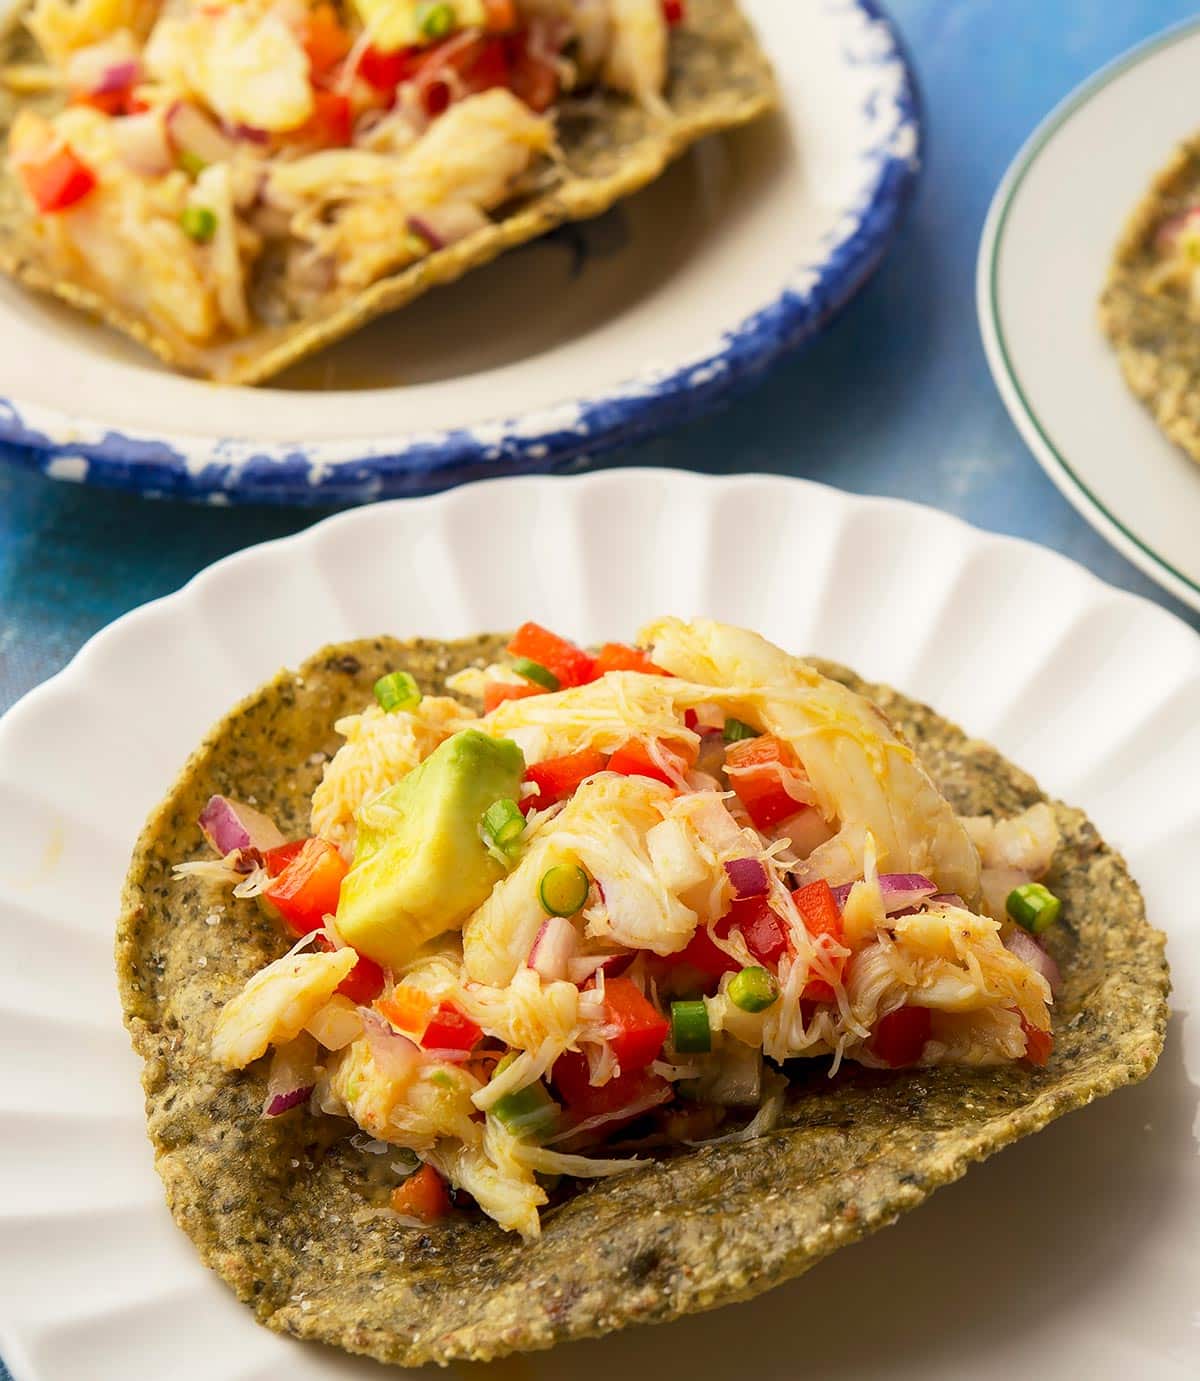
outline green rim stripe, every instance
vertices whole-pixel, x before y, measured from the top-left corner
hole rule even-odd
[[[1190,19],[1120,56],[1077,89],[1041,126],[1009,175],[1010,181],[996,223],[987,270],[991,321],[1004,370],[1027,420],[1065,476],[1100,515],[1158,567],[1200,596],[1200,584],[1175,567],[1113,514],[1069,464],[1033,410],[1019,378],[1006,341],[999,308],[998,267],[1005,228],[1019,189],[1043,150],[1073,116],[1098,93],[1129,70],[1164,49],[1193,36],[1200,27],[1200,20]]]

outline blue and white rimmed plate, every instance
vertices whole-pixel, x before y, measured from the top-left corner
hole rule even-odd
[[[1018,429],[1050,477],[1089,522],[1127,557],[1177,597],[1200,610],[1200,468],[1160,433],[1149,412],[1130,392],[1098,323],[1098,302],[1122,228],[1180,142],[1200,129],[1195,76],[1200,67],[1200,20],[1191,20],[1149,41],[1100,71],[1051,113],[1018,154],[995,195],[985,227],[976,274],[981,330],[993,376]]]
[[[819,333],[873,271],[889,244],[919,164],[920,132],[914,84],[895,32],[872,0],[744,0],[780,78],[783,113],[737,134],[704,142],[648,190],[593,223],[560,232],[430,295],[260,389],[226,389],[172,375],[125,340],[57,305],[0,284],[0,340],[4,341],[0,405],[0,454],[54,476],[159,494],[227,500],[334,503],[418,493],[483,475],[550,470],[685,419]]]
[[[1002,1152],[895,1225],[760,1299],[681,1321],[451,1373],[462,1381],[596,1381],[658,1375],[713,1381],[1014,1381],[1194,1381],[1200,1370],[1196,1283],[1200,1278],[1200,1162],[1194,1141],[1200,1086],[1200,921],[1190,880],[1200,845],[1200,639],[1160,607],[1110,589],[1056,553],[981,533],[938,511],[780,478],[708,479],[676,472],[625,470],[577,478],[505,480],[340,514],[296,536],[226,558],[173,596],[123,617],[0,722],[0,1352],[17,1381],[384,1381],[377,1365],[267,1332],[202,1263],[169,1214],[145,1133],[139,1064],[122,1027],[111,954],[120,887],[139,826],[211,724],[258,683],[327,642],[382,633],[456,637],[534,617],[591,642],[625,634],[656,613],[706,614],[756,627],[788,647],[822,653],[928,701],[1037,775],[1046,790],[1083,806],[1140,880],[1151,919],[1168,933],[1174,990],[1166,1050],[1154,1075]]]

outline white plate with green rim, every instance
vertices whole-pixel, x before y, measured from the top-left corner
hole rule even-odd
[[[1150,414],[1125,386],[1114,352],[1098,326],[1098,301],[1121,228],[1179,142],[1200,129],[1196,76],[1200,68],[1200,21],[1192,20],[1142,44],[1086,81],[1047,117],[1018,154],[995,195],[986,221],[977,268],[977,302],[984,343],[993,376],[1018,429],[1053,481],[1088,520],[1128,558],[1177,597],[1200,610],[1200,468],[1160,433]]]

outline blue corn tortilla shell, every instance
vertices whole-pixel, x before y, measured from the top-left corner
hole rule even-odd
[[[309,801],[326,757],[338,749],[334,720],[362,708],[380,674],[406,668],[431,693],[456,669],[493,660],[504,637],[449,644],[373,640],[326,648],[296,673],[285,672],[243,702],[213,730],[146,826],[133,855],[118,928],[116,960],[126,1021],[143,1066],[149,1132],[171,1210],[208,1265],[273,1329],[403,1365],[494,1357],[680,1316],[749,1298],[808,1270],[826,1255],[889,1224],[978,1161],[1061,1115],[1150,1073],[1163,1046],[1169,984],[1163,936],[1147,923],[1141,896],[1124,863],[1077,809],[1053,803],[1064,840],[1048,883],[1063,900],[1063,919],[1045,939],[1062,968],[1066,987],[1054,1011],[1056,1047],[1046,1068],[940,1069],[883,1073],[847,1067],[829,1080],[828,1061],[792,1062],[792,1089],[780,1128],[754,1141],[668,1154],[621,1178],[580,1184],[543,1216],[543,1236],[529,1245],[473,1212],[423,1230],[402,1226],[386,1210],[381,1173],[393,1156],[370,1156],[349,1122],[299,1111],[264,1121],[265,1063],[227,1074],[210,1061],[209,1042],[217,1012],[256,970],[285,951],[289,942],[252,901],[236,902],[197,879],[172,882],[173,863],[210,856],[195,821],[213,792],[256,801],[290,837],[307,834]],[[923,706],[838,668],[821,669],[867,692],[905,732],[950,800],[962,812],[1011,814],[1043,798],[1033,779]],[[226,906],[217,925],[205,924],[216,903]]]
[[[1198,135],[1179,147],[1136,208],[1123,231],[1100,302],[1100,325],[1112,344],[1127,385],[1151,413],[1161,430],[1194,460],[1200,463],[1200,327],[1186,298],[1156,289],[1152,284],[1160,260],[1154,246],[1155,233],[1167,218],[1200,206],[1200,139]]]

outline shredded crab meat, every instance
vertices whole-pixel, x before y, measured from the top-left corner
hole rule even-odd
[[[300,954],[292,952],[255,974],[240,992],[225,1005],[217,1018],[211,1045],[213,1059],[225,1069],[241,1069],[263,1055],[269,1047],[293,1040],[329,999],[358,959],[354,950]]]
[[[322,834],[348,851],[375,798],[464,726],[520,740],[530,763],[591,748],[608,754],[635,738],[672,783],[602,769],[544,812],[532,808],[506,871],[462,929],[429,941],[406,965],[385,975],[385,997],[413,989],[478,1026],[484,1043],[472,1049],[425,1049],[373,1010],[335,991],[357,960],[333,921],[254,977],[220,1014],[213,1038],[213,1057],[232,1070],[298,1038],[318,1049],[312,1107],[351,1120],[379,1146],[416,1154],[470,1194],[502,1226],[532,1240],[547,1196],[538,1175],[601,1176],[630,1173],[640,1162],[576,1152],[606,1143],[634,1117],[653,1117],[650,1142],[686,1138],[689,1121],[666,1109],[685,1080],[689,1098],[747,1110],[734,1131],[687,1145],[735,1143],[771,1132],[783,1115],[787,1082],[767,1061],[831,1056],[831,1078],[844,1060],[885,1068],[872,1043],[881,1020],[902,1008],[923,1008],[930,1024],[918,1063],[997,1066],[1025,1056],[1029,1032],[1050,1030],[1047,980],[1002,943],[1002,917],[975,910],[1002,882],[1044,876],[1060,840],[1052,809],[1041,804],[1011,819],[955,819],[905,744],[866,702],[752,635],[707,624],[684,626],[668,620],[646,631],[655,660],[677,675],[614,672],[589,685],[504,703],[482,719],[447,697],[428,696],[415,710],[386,715],[375,706],[337,722],[347,742],[328,763],[312,809]],[[777,785],[833,831],[798,859],[787,830],[759,832],[715,757],[703,772],[681,771],[666,744],[688,747],[693,706],[712,724],[734,716],[792,745],[802,767],[779,772]],[[703,1056],[676,1055],[670,1042],[644,1067],[622,1069],[618,988],[667,1016],[682,983],[675,959],[700,933],[730,961],[703,996],[713,1050]],[[558,923],[579,957],[623,961],[617,977],[583,963],[575,982],[543,978],[529,963],[546,916],[539,885],[549,867],[581,866],[590,884],[582,910]],[[585,1061],[588,1084],[597,1091],[630,1076],[626,1100],[586,1111],[550,1104],[551,1125],[533,1134],[510,1128],[504,1102],[532,1088],[560,1103],[556,1064]],[[739,927],[720,926],[735,902],[727,863],[759,861],[766,881],[761,898],[786,936],[785,952],[764,962]],[[267,874],[252,854],[180,865],[176,875],[253,896]],[[889,916],[881,873],[902,866],[932,877],[941,894]],[[794,889],[820,879],[844,891],[836,934],[810,928]],[[749,1012],[732,1000],[739,970],[766,965],[776,983],[775,1000]],[[318,939],[332,949],[305,952]]]

